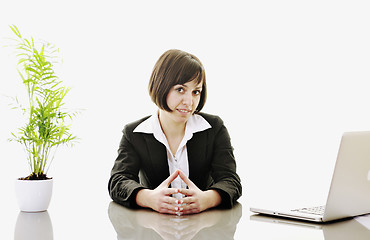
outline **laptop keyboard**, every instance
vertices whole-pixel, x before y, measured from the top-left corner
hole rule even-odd
[[[304,208],[296,209],[292,210],[292,211],[304,213],[319,215],[323,215],[325,210],[325,206],[320,206],[316,207]]]

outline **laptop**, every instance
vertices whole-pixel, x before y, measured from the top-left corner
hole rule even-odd
[[[347,132],[343,134],[340,145],[330,187],[328,197],[325,205],[314,207],[307,207],[281,210],[277,209],[253,208],[249,208],[252,212],[257,213],[297,219],[316,222],[327,222],[345,218],[348,218],[365,214],[370,213],[370,131],[362,132]]]

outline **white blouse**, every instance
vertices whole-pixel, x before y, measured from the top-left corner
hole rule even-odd
[[[155,138],[165,146],[167,151],[167,157],[169,169],[170,174],[174,173],[179,168],[188,178],[189,174],[188,156],[186,144],[192,137],[194,133],[203,131],[212,127],[202,116],[196,114],[192,115],[188,120],[186,124],[184,136],[177,150],[175,155],[172,154],[166,137],[162,130],[158,117],[158,113],[156,113],[136,127],[133,132],[140,132],[149,134],[153,134]],[[179,176],[171,183],[171,188],[185,188],[188,186],[181,179]],[[176,198],[182,198],[181,194],[177,194]]]

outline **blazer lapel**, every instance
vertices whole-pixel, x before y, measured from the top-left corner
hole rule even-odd
[[[153,177],[150,179],[154,179],[153,186],[157,186],[162,183],[165,179],[169,177],[169,165],[168,167],[166,148],[163,144],[156,140],[152,134],[145,134],[145,139],[146,145],[148,152],[148,159],[150,159],[150,163],[151,169],[148,169],[148,173],[146,174],[149,174]]]
[[[192,138],[188,141],[187,146],[188,155],[189,169],[189,179],[194,182],[198,187],[201,182],[202,173],[204,173],[204,169],[202,169],[202,163],[206,162],[207,144],[207,135],[206,131],[202,131],[204,132],[199,132],[194,134]]]
[[[164,181],[170,175],[169,170],[166,148],[163,144],[156,140],[152,134],[145,134],[144,139],[145,139],[149,162],[147,162],[150,167],[146,173],[151,176],[149,179],[153,179],[152,186],[156,187]],[[204,177],[203,175],[206,169],[202,167],[207,160],[207,132],[203,131],[194,134],[192,138],[187,142],[187,147],[189,167],[189,177],[197,186],[201,186],[206,184],[202,182]]]

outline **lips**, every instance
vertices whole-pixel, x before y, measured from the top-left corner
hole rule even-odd
[[[177,109],[177,111],[179,111],[181,113],[188,114],[186,113],[191,113],[191,110],[187,109]]]

